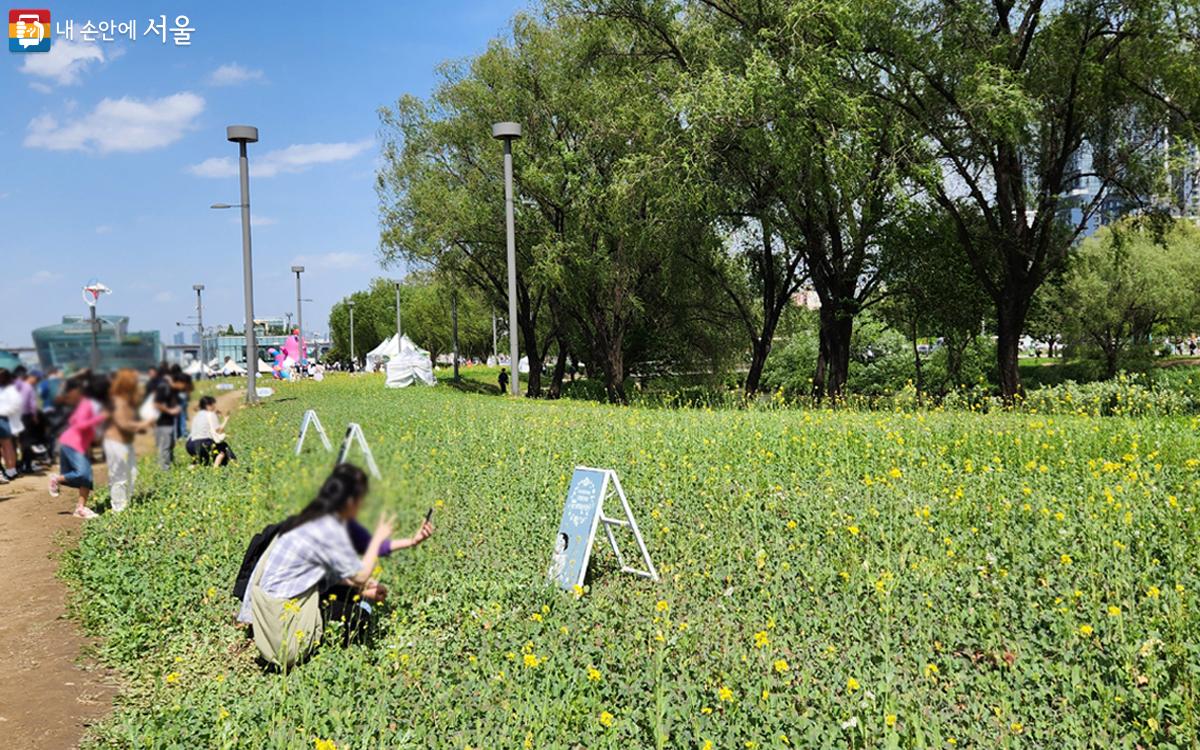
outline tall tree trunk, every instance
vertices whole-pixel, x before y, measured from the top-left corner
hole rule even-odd
[[[548,399],[557,399],[561,397],[562,389],[568,358],[570,356],[565,343],[565,337],[559,335],[556,340],[557,346],[557,357],[550,386],[547,395]]]
[[[524,351],[529,363],[529,370],[526,387],[526,396],[530,398],[538,398],[541,394],[541,357],[539,351],[535,325],[525,316],[520,316],[521,337],[524,345]],[[519,361],[511,363],[512,377],[520,378]]]
[[[771,349],[771,342],[769,338],[757,338],[752,345],[750,366],[745,379],[745,394],[747,398],[752,398],[759,390],[761,378],[767,358]]]
[[[915,386],[917,391],[918,403],[920,403],[924,392],[922,361],[919,348],[918,337],[918,329],[914,318],[912,325],[912,332],[911,341],[914,358],[915,376]]]
[[[835,399],[842,395],[848,376],[853,317],[849,310],[827,303],[823,299],[820,311],[819,352],[817,371],[814,381],[814,395],[819,398],[824,397]]]
[[[997,305],[997,358],[1001,395],[1006,403],[1011,403],[1023,394],[1019,369],[1019,354],[1020,338],[1023,331],[1027,306],[1014,301],[1002,299]]]

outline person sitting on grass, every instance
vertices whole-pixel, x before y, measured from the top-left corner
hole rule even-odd
[[[266,662],[285,669],[295,664],[319,644],[326,623],[342,622],[346,642],[364,630],[371,612],[370,604],[385,600],[388,589],[372,577],[383,547],[415,546],[432,534],[432,527],[427,521],[407,544],[388,543],[394,527],[391,514],[383,514],[361,558],[354,547],[350,527],[359,513],[368,490],[368,478],[361,469],[349,464],[339,464],[325,481],[316,497],[303,511],[282,524],[273,540],[254,566],[237,620],[251,624],[255,645]]]
[[[98,515],[86,506],[93,487],[93,473],[89,456],[96,428],[109,417],[102,405],[107,396],[107,380],[91,376],[85,385],[83,381],[75,380],[68,383],[61,397],[63,405],[71,412],[66,429],[59,438],[60,474],[50,474],[48,481],[48,492],[53,497],[59,497],[61,485],[78,489],[79,495],[73,516],[86,520],[94,518]]]
[[[199,401],[198,410],[191,423],[191,431],[186,446],[187,453],[193,457],[196,463],[220,467],[229,463],[236,458],[226,439],[224,429],[228,421],[228,417],[221,419],[216,409],[216,399],[211,396],[204,396]]]

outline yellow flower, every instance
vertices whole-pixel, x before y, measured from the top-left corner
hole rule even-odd
[[[776,672],[781,674],[787,672],[789,668],[788,663],[783,659],[779,659],[774,662],[774,668]]]
[[[572,591],[576,599],[582,598],[585,592],[582,586],[577,584],[572,587]]]
[[[527,668],[534,668],[538,666],[541,661],[537,655],[530,653],[526,653],[523,658],[524,664]]]
[[[1153,731],[1157,731],[1159,724],[1157,720],[1153,717],[1147,719],[1146,723],[1147,727]]]
[[[337,746],[333,740],[316,738],[314,741],[314,750],[337,750]]]
[[[223,706],[219,711],[218,716],[218,720],[223,720],[229,717],[230,713]]]
[[[1121,610],[1119,606],[1114,605],[1110,605],[1107,609],[1108,615],[1114,617],[1121,615]]]
[[[710,715],[713,711],[712,707],[705,706],[700,709],[701,715]]]
[[[1079,626],[1078,631],[1082,636],[1087,637],[1091,636],[1094,631],[1092,627],[1088,624],[1084,624]]]
[[[785,526],[790,530],[796,529],[798,525],[795,520],[789,520]]]
[[[766,631],[759,631],[754,634],[754,645],[758,648],[765,648],[769,643],[769,638]]]
[[[902,471],[896,467],[892,467],[889,472],[889,476],[894,479],[899,479],[902,475]]]
[[[925,676],[930,677],[935,677],[939,672],[938,667],[934,663],[929,663],[924,667],[924,672]]]
[[[169,684],[176,683],[179,679],[180,675],[176,672],[171,672],[166,675],[164,679]]]
[[[599,723],[605,727],[611,727],[614,719],[614,715],[607,711],[602,711],[599,716]]]
[[[656,611],[661,612],[665,612],[669,610],[669,603],[665,600],[659,600],[656,604]]]
[[[1010,724],[1010,728],[1013,733],[1022,733],[1024,726],[1019,722],[1015,721]]]
[[[533,737],[532,732],[527,732],[524,741],[523,745],[526,750],[532,750],[533,744]]]
[[[530,620],[536,622],[542,622],[544,617],[539,613],[534,613],[530,615]]]
[[[701,750],[713,750],[714,747],[712,742],[709,740],[705,740],[702,746]]]
[[[1060,557],[1060,561],[1062,565],[1072,565],[1072,559],[1069,554],[1062,554]]]
[[[721,686],[717,692],[718,700],[724,702],[731,702],[733,699],[733,694],[732,690],[725,686]]]
[[[885,717],[885,724],[889,727],[894,727],[897,722],[897,714],[887,714]]]
[[[852,677],[847,680],[847,690],[852,693],[860,689],[861,685],[855,678]]]
[[[589,667],[587,671],[587,679],[592,682],[599,681],[601,677],[601,673],[593,667]]]
[[[852,535],[858,535],[860,530],[858,526],[854,525],[847,526],[847,531]]]
[[[1147,589],[1146,596],[1149,598],[1157,599],[1160,595],[1160,589],[1156,586],[1152,585]]]

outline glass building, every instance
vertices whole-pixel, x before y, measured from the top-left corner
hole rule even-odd
[[[163,354],[159,331],[128,331],[128,316],[101,315],[97,340],[101,371],[108,371],[123,368],[145,370],[159,362]],[[92,334],[89,318],[77,315],[64,316],[61,324],[34,329],[32,336],[41,367],[47,371],[56,367],[68,371],[89,368],[91,361]]]

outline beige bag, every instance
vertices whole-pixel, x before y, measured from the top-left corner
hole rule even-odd
[[[259,585],[267,561],[275,545],[273,540],[260,562],[259,568],[252,579],[250,592],[253,618],[253,634],[255,643],[264,660],[285,669],[293,666],[319,644],[323,631],[323,623],[320,611],[318,584],[293,599],[281,599],[265,594]]]

